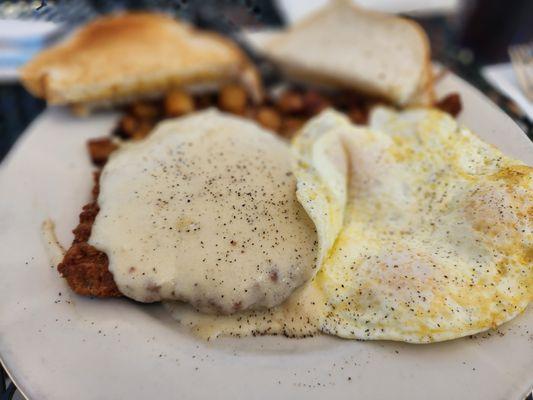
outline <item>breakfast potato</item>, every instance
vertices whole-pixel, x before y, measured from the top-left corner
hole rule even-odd
[[[352,107],[352,108],[348,110],[347,114],[350,119],[352,123],[360,125],[368,123],[367,122],[367,118],[368,120],[367,113],[360,107]]]
[[[310,115],[315,115],[319,113],[323,110],[331,106],[331,101],[323,95],[318,92],[313,90],[310,90],[304,94],[303,99],[305,111]]]
[[[132,135],[132,139],[137,140],[144,139],[151,131],[155,125],[155,122],[147,120],[140,120],[135,130]]]
[[[245,112],[247,103],[247,95],[245,89],[240,86],[236,85],[228,85],[221,89],[218,101],[218,105],[222,110],[241,115]]]
[[[446,112],[455,117],[460,113],[462,109],[462,105],[460,97],[458,93],[450,93],[443,98],[438,101],[435,105],[436,107],[445,112]]]
[[[274,131],[279,131],[281,124],[281,118],[278,112],[274,108],[270,107],[263,106],[257,110],[255,118],[259,124],[266,128],[270,129]]]
[[[292,117],[287,117],[283,119],[281,129],[281,134],[285,136],[291,137],[292,136],[304,125],[306,121],[304,118]]]
[[[106,163],[108,158],[112,152],[118,148],[117,144],[112,141],[109,137],[100,138],[92,139],[87,142],[88,150],[90,156],[93,163],[97,165],[102,165]]]
[[[167,94],[164,100],[164,109],[167,116],[175,117],[183,115],[194,111],[195,107],[194,100],[191,95],[181,90],[173,90]]]
[[[137,101],[132,104],[130,108],[133,115],[141,119],[154,119],[158,117],[160,113],[159,109],[156,105],[145,102]]]
[[[303,111],[305,107],[303,96],[299,93],[293,90],[288,90],[281,95],[276,104],[277,107],[282,113],[287,114],[299,113]]]
[[[137,119],[132,115],[130,114],[125,114],[121,119],[118,126],[120,133],[127,137],[132,137],[136,129],[137,129],[138,123]]]

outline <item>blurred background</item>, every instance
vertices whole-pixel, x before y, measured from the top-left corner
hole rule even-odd
[[[17,67],[27,61],[36,52],[60,39],[71,30],[97,16],[128,9],[165,11],[205,28],[225,32],[236,31],[243,28],[279,28],[295,22],[324,4],[328,0],[201,0],[131,0],[127,1],[87,0],[70,1],[54,0],[37,1],[4,1],[0,3],[0,160],[5,156],[15,141],[28,125],[45,107],[43,102],[30,96],[17,81]],[[520,89],[509,59],[509,47],[515,44],[521,44],[533,41],[533,0],[357,0],[358,4],[370,8],[404,15],[415,19],[426,29],[432,45],[433,59],[441,63],[477,87],[498,104],[532,137],[533,103],[526,98]]]

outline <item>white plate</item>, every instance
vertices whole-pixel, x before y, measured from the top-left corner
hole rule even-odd
[[[143,306],[123,299],[101,300],[82,298],[72,294],[64,281],[49,264],[40,233],[41,222],[48,217],[55,219],[60,242],[68,244],[81,207],[89,198],[92,168],[86,154],[85,141],[90,137],[107,134],[117,115],[108,114],[80,120],[59,109],[49,109],[33,124],[13,149],[0,175],[0,355],[20,389],[31,399],[126,399],[159,398],[200,399],[204,398],[231,399],[331,398],[340,399],[522,399],[533,381],[533,307],[499,330],[470,338],[432,345],[411,345],[389,342],[356,342],[324,336],[300,340],[272,337],[218,340],[208,343],[196,339],[172,321],[159,305]],[[454,76],[447,76],[439,85],[439,92],[460,91],[466,107],[460,119],[488,141],[497,145],[504,151],[533,165],[533,146],[517,125],[472,87]]]

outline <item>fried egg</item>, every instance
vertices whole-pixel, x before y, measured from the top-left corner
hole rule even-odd
[[[533,169],[503,154],[493,146],[485,143],[446,114],[429,108],[398,112],[385,108],[377,108],[372,114],[369,127],[355,127],[342,115],[333,111],[326,111],[308,123],[292,143],[299,200],[317,227],[321,268],[312,280],[298,290],[283,304],[268,310],[243,313],[228,317],[205,317],[173,302],[167,305],[175,317],[204,337],[273,333],[301,336],[322,332],[350,339],[382,339],[424,343],[453,339],[493,328],[513,318],[525,309],[533,296]]]

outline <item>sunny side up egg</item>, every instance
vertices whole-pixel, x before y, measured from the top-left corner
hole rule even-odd
[[[399,113],[385,108],[378,108],[371,114],[370,129],[352,126],[345,117],[333,111],[324,112],[306,125],[293,144],[299,200],[317,227],[321,267],[314,279],[300,288],[282,305],[269,310],[244,313],[228,317],[206,317],[175,303],[167,305],[175,317],[204,337],[269,333],[303,336],[319,332],[355,339],[383,339],[422,343],[453,339],[493,328],[513,318],[525,309],[533,297],[533,169],[504,155],[494,147],[485,143],[446,114],[433,110],[412,110]]]

